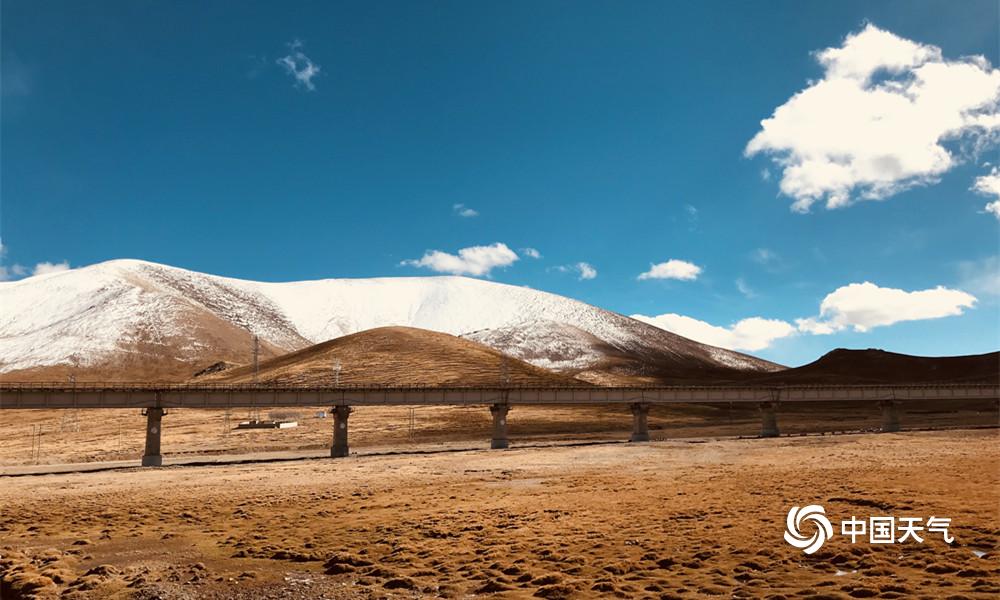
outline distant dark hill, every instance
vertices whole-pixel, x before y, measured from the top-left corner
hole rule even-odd
[[[899,354],[876,349],[859,350],[837,349],[828,353],[813,363],[779,372],[745,380],[755,384],[796,385],[870,384],[939,383],[1000,383],[1000,352],[977,355],[946,357],[924,357]]]

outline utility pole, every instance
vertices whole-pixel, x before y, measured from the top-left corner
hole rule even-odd
[[[335,386],[340,387],[340,375],[342,367],[341,361],[339,359],[335,359],[332,366],[334,377],[334,382]]]
[[[257,384],[259,373],[259,338],[255,333],[252,338],[253,344],[253,383]]]
[[[255,386],[258,382],[259,372],[259,337],[251,331],[252,339],[252,354],[253,376],[253,383]],[[254,407],[249,410],[249,416],[248,420],[260,422],[260,415],[259,408]]]

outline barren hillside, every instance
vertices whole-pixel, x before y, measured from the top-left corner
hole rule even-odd
[[[345,336],[265,361],[259,365],[257,380],[261,382],[290,384],[332,385],[336,380],[343,384],[372,385],[410,385],[477,386],[512,385],[518,386],[587,385],[582,382],[507,356],[489,347],[451,335],[408,327],[383,327]],[[218,382],[245,383],[254,381],[253,366],[245,366],[197,377],[196,382]]]

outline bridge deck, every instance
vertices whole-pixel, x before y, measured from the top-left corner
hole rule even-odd
[[[108,383],[88,383],[69,385],[62,383],[0,383],[0,409],[91,408],[213,408],[323,406],[448,405],[541,405],[704,403],[755,403],[766,402],[964,400],[1000,398],[1000,384],[930,385],[870,385],[747,387],[723,386],[614,387],[402,387],[340,386],[336,387],[255,385],[183,385]]]

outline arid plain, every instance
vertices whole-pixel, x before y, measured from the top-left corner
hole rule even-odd
[[[234,425],[251,417],[248,410],[169,409],[162,421],[163,469],[138,469],[147,424],[139,410],[0,410],[0,592],[3,598],[399,598],[430,597],[653,598],[726,596],[788,598],[994,597],[1000,590],[1000,457],[997,403],[989,400],[904,402],[899,411],[906,433],[877,433],[883,423],[878,402],[781,403],[776,416],[785,438],[757,439],[763,420],[756,404],[654,405],[649,412],[650,443],[627,443],[633,417],[628,406],[512,406],[508,421],[511,450],[488,450],[493,421],[487,406],[356,407],[350,418],[351,457],[329,459],[333,422],[324,406],[261,411],[260,417],[298,421],[296,428],[236,430]],[[570,379],[456,337],[404,328],[382,328],[334,340],[262,362],[257,375],[247,366],[215,364],[193,382],[282,384],[539,385],[643,384],[649,376],[625,373],[615,361]],[[763,376],[768,387],[789,382],[893,383],[892,377],[928,383],[996,381],[994,355],[930,359],[870,351],[834,351],[811,365]],[[924,544],[854,545],[837,536],[810,557],[783,541],[785,516],[792,505],[823,504],[832,519],[886,515],[953,518],[951,546],[931,535]]]
[[[631,597],[994,598],[1000,591],[1000,447],[997,429],[763,439],[690,440],[434,453],[422,456],[357,456],[341,459],[4,478],[0,491],[0,535],[6,579],[4,597],[291,598],[469,597],[490,594],[508,598]],[[871,545],[837,536],[810,557],[781,540],[789,506],[822,503],[832,519],[883,514],[952,517],[952,545],[932,534],[921,544]]]

